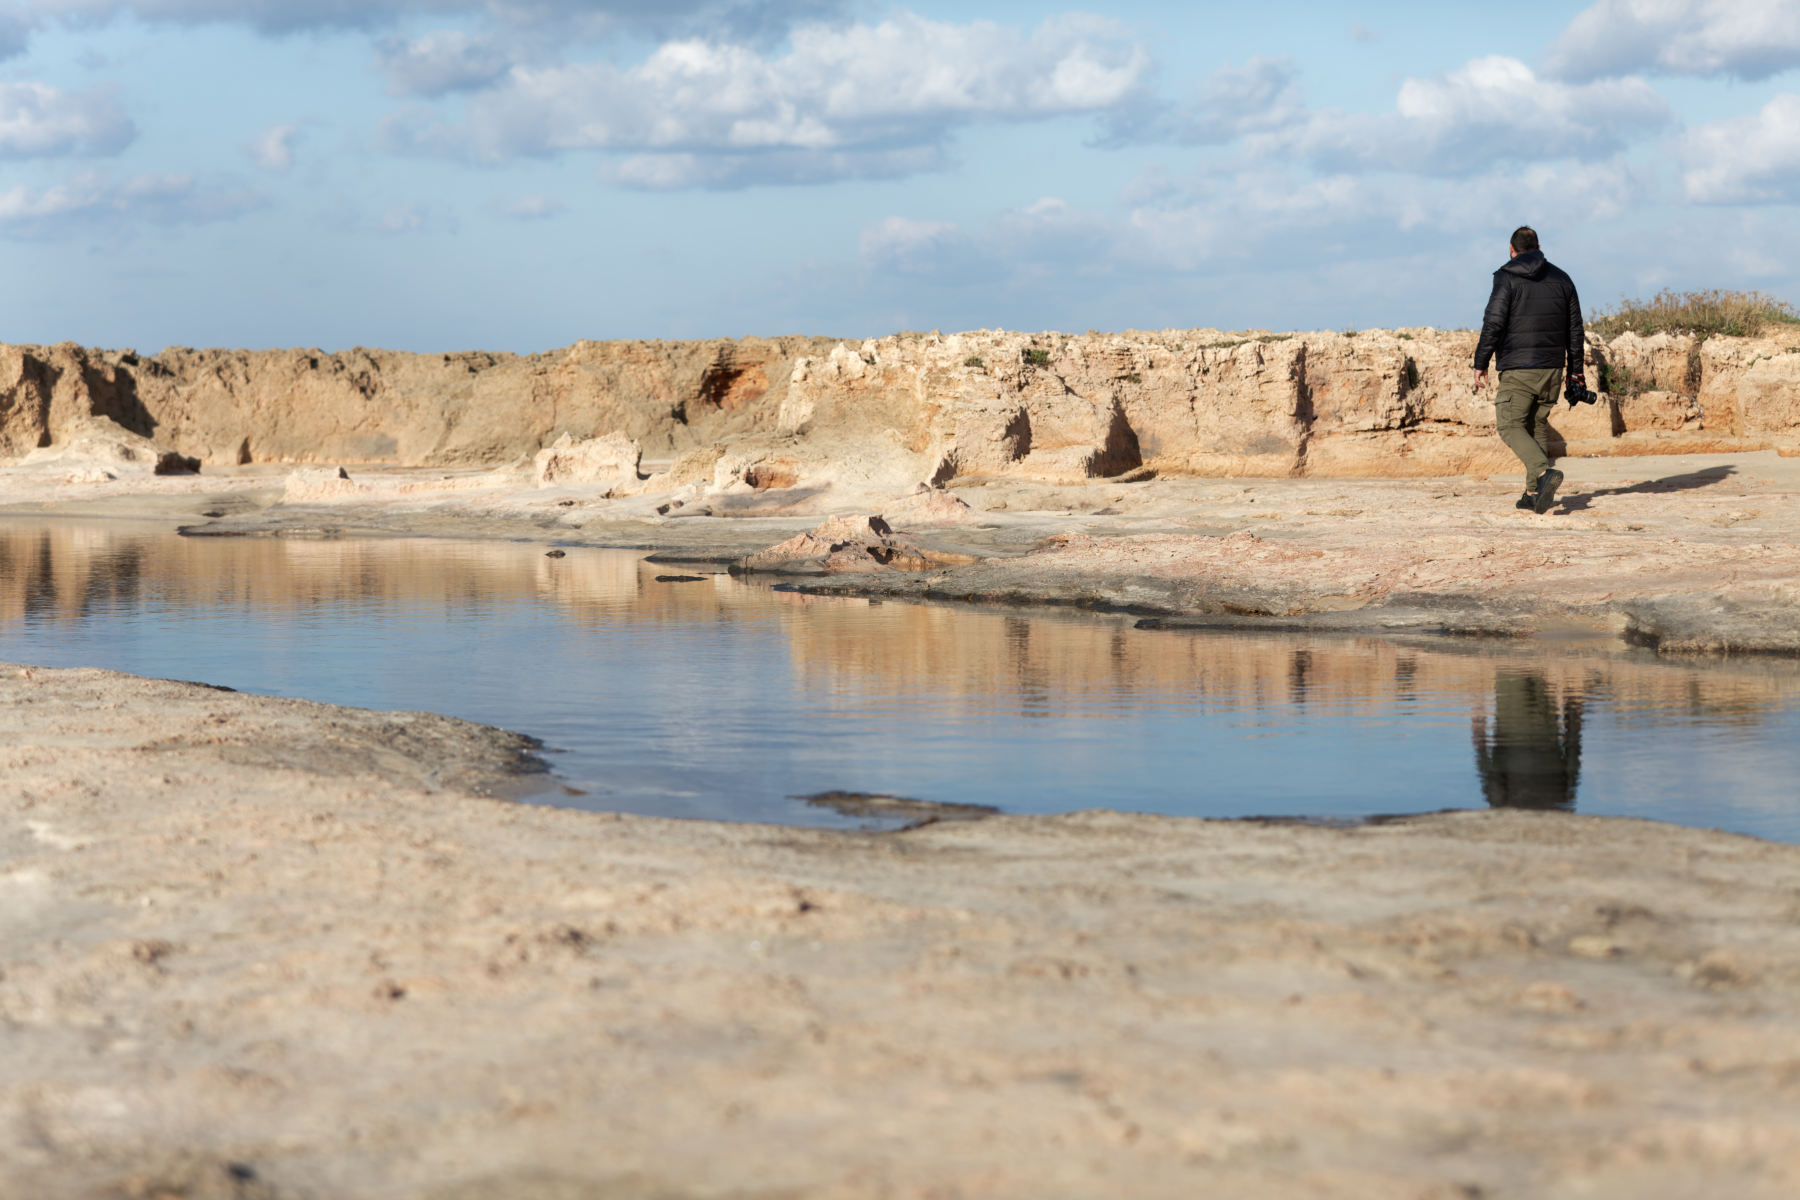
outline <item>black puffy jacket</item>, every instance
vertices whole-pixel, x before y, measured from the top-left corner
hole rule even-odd
[[[1539,368],[1565,368],[1572,376],[1580,373],[1584,355],[1584,332],[1578,292],[1570,276],[1547,261],[1541,250],[1519,254],[1494,272],[1493,290],[1487,306],[1474,361],[1475,370],[1485,371],[1496,354],[1500,371]]]

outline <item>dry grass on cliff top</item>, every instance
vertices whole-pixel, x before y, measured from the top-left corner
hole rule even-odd
[[[1595,310],[1589,318],[1590,331],[1606,339],[1628,332],[1646,336],[1658,333],[1688,334],[1703,338],[1715,335],[1747,337],[1759,335],[1768,325],[1800,325],[1800,312],[1791,304],[1760,292],[1729,291],[1720,289],[1680,292],[1664,289],[1647,301],[1624,298],[1612,309]]]

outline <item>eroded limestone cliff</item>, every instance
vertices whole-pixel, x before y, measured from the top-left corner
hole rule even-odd
[[[783,338],[696,342],[581,342],[557,352],[526,356],[477,352],[433,355],[359,349],[330,354],[314,350],[236,351],[171,349],[155,356],[92,350],[65,343],[54,347],[0,346],[0,456],[15,456],[58,441],[85,416],[102,416],[210,464],[378,462],[404,464],[494,464],[531,454],[569,432],[580,438],[620,431],[662,455],[730,439],[772,424],[797,358],[830,352],[830,339]]]
[[[406,465],[498,465],[518,462],[559,440],[621,434],[673,469],[656,473],[668,487],[697,483],[732,489],[831,487],[887,492],[973,474],[1066,482],[1151,469],[1168,474],[1274,476],[1415,476],[1511,470],[1514,463],[1493,434],[1491,395],[1471,389],[1472,333],[1425,330],[1246,335],[1203,330],[1074,335],[997,332],[898,335],[857,344],[810,338],[588,343],[544,354],[169,350],[153,357],[64,346],[0,346],[0,458],[62,443],[101,417],[206,464],[379,462]],[[1800,332],[1755,339],[1624,336],[1590,350],[1590,378],[1611,388],[1598,405],[1560,411],[1553,424],[1570,453],[1619,454],[1768,449],[1800,454]]]

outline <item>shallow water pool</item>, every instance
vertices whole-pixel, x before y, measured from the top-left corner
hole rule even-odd
[[[92,666],[379,709],[430,709],[543,738],[554,773],[532,800],[660,815],[819,824],[862,824],[795,798],[830,791],[872,793],[1041,813],[1099,807],[1184,815],[1341,819],[1498,804],[1634,815],[1800,841],[1800,665],[1782,659],[1678,663],[1615,648],[1135,630],[1132,618],[821,598],[645,562],[638,553],[576,549],[549,559],[540,545],[432,540],[210,539],[73,519],[0,522],[0,660],[55,666]]]

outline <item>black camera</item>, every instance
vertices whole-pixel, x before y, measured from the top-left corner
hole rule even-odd
[[[1582,385],[1571,381],[1565,389],[1565,398],[1571,407],[1580,404],[1592,404],[1597,402],[1598,394]]]

